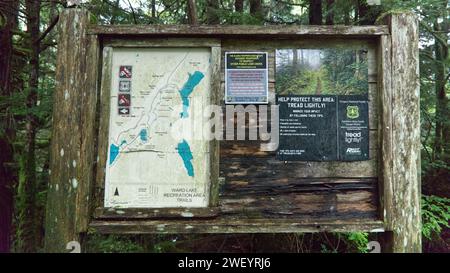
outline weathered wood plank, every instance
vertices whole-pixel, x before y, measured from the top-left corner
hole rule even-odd
[[[111,77],[113,51],[113,47],[104,47],[102,56],[103,60],[103,64],[101,78],[100,100],[99,109],[100,116],[99,119],[98,144],[97,160],[96,181],[95,193],[96,199],[96,207],[103,206],[106,170],[108,146],[109,125],[110,107]]]
[[[377,159],[375,158],[367,161],[345,162],[329,161],[331,162],[293,161],[284,162],[276,159],[274,155],[270,157],[257,158],[249,157],[236,157],[222,158],[220,164],[221,175],[233,179],[248,175],[256,177],[273,176],[281,176],[302,178],[311,177],[326,177],[347,178],[352,177],[356,178],[373,177],[377,177]]]
[[[386,48],[382,49],[382,53],[390,53],[391,61],[382,66],[387,70],[384,79],[384,88],[382,98],[382,105],[391,105],[391,108],[383,108],[383,119],[388,121],[389,128],[383,127],[384,144],[383,151],[387,155],[382,159],[387,161],[384,166],[384,207],[386,211],[385,218],[387,229],[393,231],[392,252],[421,252],[421,225],[420,200],[421,196],[420,185],[420,107],[419,62],[419,40],[418,19],[412,14],[391,14],[386,18],[390,27],[391,35],[390,43],[391,51],[386,51]],[[390,42],[387,38],[383,38],[383,46]]]
[[[99,46],[96,35],[86,35],[90,16],[87,11],[76,9],[63,10],[59,20],[59,35],[56,76],[56,87],[54,95],[52,139],[50,169],[51,170],[48,192],[46,217],[45,252],[64,252],[67,243],[74,240],[79,241],[79,232],[86,232],[90,214],[90,196],[93,179],[95,126],[95,119],[97,100],[98,50]]]
[[[376,232],[382,232],[384,229],[382,221],[366,220],[314,220],[310,221],[304,220],[274,219],[270,220],[264,219],[255,219],[251,221],[230,218],[232,219],[212,220],[200,220],[193,222],[177,221],[93,221],[89,227],[99,233],[112,234],[110,233],[133,234],[143,234],[164,233],[168,234],[175,233],[254,233],[291,233],[306,232],[311,233],[327,231],[328,232],[353,232],[357,231]]]
[[[95,155],[97,131],[97,125],[96,121],[97,115],[98,84],[100,53],[100,46],[98,37],[89,34],[86,39],[85,59],[77,60],[81,62],[86,61],[85,66],[85,74],[80,73],[80,76],[85,78],[84,88],[78,90],[78,96],[81,96],[80,123],[81,123],[80,138],[81,143],[79,149],[80,157],[78,162],[74,160],[71,162],[73,167],[77,166],[81,179],[78,183],[78,193],[76,203],[77,210],[75,215],[77,228],[77,232],[86,232],[92,212],[92,193],[95,183],[94,170],[95,164],[93,164],[96,160]]]
[[[377,46],[376,39],[379,36],[366,38],[348,37],[337,37],[321,36],[299,37],[292,36],[287,38],[270,39],[247,37],[249,38],[241,37],[237,39],[229,38],[225,37],[221,39],[222,43],[222,51],[251,51],[256,49],[259,51],[272,51],[275,53],[275,49],[291,49],[295,48],[300,49],[322,49],[331,47],[341,49],[351,49],[358,50],[356,49],[366,48],[370,50],[376,50]]]
[[[374,202],[375,196],[369,191],[360,190],[346,193],[325,194],[320,192],[314,193],[294,193],[272,197],[259,197],[253,196],[230,199],[224,198],[221,202],[221,219],[231,216],[243,219],[268,219],[268,221],[275,218],[296,219],[369,219],[373,220],[377,219],[376,201]]]
[[[389,208],[393,206],[391,197],[387,199],[383,197],[393,191],[392,190],[392,177],[393,173],[392,164],[393,157],[392,128],[392,99],[391,76],[391,69],[392,65],[391,60],[391,35],[384,35],[380,37],[379,54],[379,104],[380,113],[379,120],[380,144],[379,157],[381,160],[381,164],[379,164],[379,170],[380,192],[380,211],[383,218],[386,222],[391,218]]]
[[[125,220],[132,219],[171,218],[180,218],[184,219],[201,218],[208,218],[215,217],[219,215],[219,210],[217,207],[207,208],[162,208],[158,209],[138,208],[129,208],[125,209],[115,208],[106,208],[100,207],[95,209],[94,218],[99,219],[123,219]]]
[[[269,195],[286,194],[292,192],[335,192],[359,189],[376,189],[377,178],[306,178],[288,177],[258,177],[258,179],[229,179],[223,187],[221,195],[224,196],[247,196],[265,194]]]
[[[214,138],[214,139],[210,141],[210,182],[210,190],[209,205],[212,207],[216,207],[219,202],[219,175],[220,153],[220,144],[218,139]],[[221,97],[219,94],[220,86],[220,63],[221,47],[215,46],[211,48],[211,60],[212,66],[211,79],[211,94],[210,99],[212,105],[218,105]]]
[[[272,36],[292,38],[299,36],[314,36],[318,35],[325,36],[337,36],[364,37],[384,35],[389,33],[387,26],[346,26],[342,25],[328,26],[306,26],[302,25],[290,26],[271,26],[269,25],[263,26],[209,25],[196,26],[188,25],[117,25],[113,26],[105,25],[91,25],[89,29],[89,34],[106,35],[157,35],[162,36],[166,35],[175,36],[221,36],[242,36],[247,38],[250,36],[262,36],[267,37]]]

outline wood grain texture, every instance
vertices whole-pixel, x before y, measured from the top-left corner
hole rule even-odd
[[[111,78],[113,47],[104,47],[102,57],[103,64],[102,68],[101,79],[100,97],[99,110],[100,117],[99,118],[97,162],[95,193],[96,199],[95,206],[98,207],[103,206],[106,169],[107,160],[109,127],[110,105]]]
[[[178,218],[184,219],[197,218],[209,218],[218,216],[220,210],[216,207],[208,208],[162,208],[158,209],[142,208],[130,208],[126,209],[112,208],[106,208],[100,207],[95,209],[94,218],[97,219],[124,219],[128,220],[133,219],[148,219],[155,218],[159,219]]]
[[[390,152],[388,146],[386,152],[392,154],[392,159],[388,161],[391,165],[385,168],[392,168],[390,183],[385,183],[384,193],[386,216],[386,221],[388,229],[393,231],[392,252],[421,252],[421,217],[420,208],[421,196],[420,175],[421,171],[420,164],[420,106],[419,61],[419,40],[418,19],[412,14],[391,14],[387,19],[391,29],[391,73],[389,82],[391,86],[386,92],[391,92],[390,96],[392,109],[388,116],[392,116],[391,133],[385,133],[390,135],[392,144]],[[382,103],[389,104],[389,100]]]
[[[319,232],[353,232],[357,231],[376,232],[381,232],[384,230],[382,221],[353,220],[349,221],[343,220],[314,220],[310,221],[304,220],[298,220],[276,219],[270,220],[264,219],[248,221],[247,219],[242,220],[238,218],[230,218],[228,219],[214,220],[180,221],[165,221],[161,220],[145,221],[104,221],[96,220],[91,223],[91,227],[95,232],[109,234],[114,234],[118,233],[125,234],[159,234],[164,233],[168,234],[173,233],[179,234],[186,233],[285,233],[306,232],[310,233]]]
[[[220,144],[218,139],[214,138],[214,139],[210,141],[210,190],[209,203],[210,207],[217,207],[219,203],[219,173],[220,151]],[[221,98],[219,94],[220,88],[220,77],[221,69],[220,71],[221,61],[221,46],[212,46],[211,49],[211,61],[212,65],[211,80],[211,88],[210,101],[212,105],[218,105]]]
[[[293,38],[296,36],[314,36],[318,35],[325,36],[343,36],[364,37],[382,35],[390,33],[385,26],[345,26],[341,25],[331,26],[281,26],[260,26],[212,25],[193,26],[189,25],[132,25],[100,26],[94,25],[89,28],[89,34],[106,35],[157,35],[161,36],[165,35],[176,36],[207,36],[211,37],[218,36],[222,37],[227,36],[241,36],[245,37],[252,36],[272,36]]]
[[[89,23],[89,15],[86,11],[77,9],[67,9],[60,15],[56,81],[56,89],[54,95],[52,140],[50,168],[51,172],[48,192],[46,218],[45,248],[46,252],[64,252],[67,242],[79,239],[79,233],[87,230],[90,213],[90,195],[93,182],[95,123],[95,118],[97,99],[98,52],[99,44],[96,36],[86,34]]]

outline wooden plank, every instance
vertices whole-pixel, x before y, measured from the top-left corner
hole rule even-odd
[[[86,73],[84,76],[81,71],[79,77],[85,76],[84,88],[78,89],[78,96],[81,96],[80,122],[81,126],[80,130],[81,140],[79,150],[79,162],[72,161],[72,167],[77,166],[81,179],[78,185],[78,193],[76,203],[77,210],[76,215],[77,232],[86,232],[90,221],[92,200],[92,190],[95,184],[94,169],[95,156],[97,131],[96,130],[98,124],[96,122],[97,114],[98,82],[100,59],[100,46],[98,37],[90,35],[86,39],[86,45],[85,58],[86,62],[85,67]]]
[[[272,26],[268,25],[262,26],[213,25],[207,25],[196,26],[188,25],[114,25],[116,26],[105,25],[101,26],[97,25],[91,25],[89,29],[89,34],[106,35],[148,35],[171,36],[188,36],[241,36],[245,37],[254,36],[272,36],[293,38],[297,36],[314,36],[318,35],[325,36],[338,36],[361,37],[384,35],[389,33],[387,26],[346,26],[342,25],[328,26],[306,26],[302,25],[288,26],[284,25]]]
[[[315,220],[310,221],[304,220],[274,219],[269,221],[266,219],[255,219],[251,221],[231,218],[233,219],[209,220],[199,220],[194,222],[176,221],[93,221],[90,226],[95,232],[109,234],[145,234],[164,233],[168,234],[205,233],[293,233],[306,232],[310,233],[321,232],[362,232],[382,232],[384,229],[382,221],[366,220],[330,220]]]
[[[255,195],[235,197],[233,198],[224,197],[221,201],[221,217],[230,216],[236,217],[240,219],[247,219],[251,220],[256,219],[274,219],[278,218],[293,219],[367,219],[373,220],[377,218],[376,196],[371,191],[365,190],[352,190],[354,191],[332,193],[316,192],[305,193],[301,192],[285,194],[281,194],[276,196]]]
[[[383,66],[390,71],[389,79],[385,78],[386,82],[386,94],[382,96],[383,104],[390,103],[392,108],[383,110],[383,114],[389,110],[385,118],[391,119],[390,129],[384,128],[387,132],[382,135],[387,137],[385,150],[391,158],[383,158],[391,164],[386,166],[383,171],[387,171],[384,192],[387,229],[393,231],[392,242],[392,252],[422,252],[421,235],[421,216],[420,155],[421,146],[420,137],[420,106],[419,61],[419,39],[418,20],[414,14],[392,14],[387,17],[390,26],[391,36],[391,60],[390,67]]]
[[[220,207],[222,212],[221,216],[228,215],[234,215],[243,218],[274,218],[278,217],[302,219],[307,218],[334,218],[338,219],[349,218],[366,218],[377,219],[378,215],[377,204],[378,204],[377,179],[371,178],[349,178],[345,179],[327,178],[298,178],[294,177],[282,178],[276,177],[247,178],[226,180],[221,195]]]
[[[391,17],[392,51],[392,72],[391,79],[393,94],[392,100],[393,126],[393,168],[393,187],[392,197],[386,194],[385,198],[393,198],[392,217],[391,223],[394,233],[393,252],[422,252],[421,241],[421,189],[420,180],[421,176],[420,153],[421,149],[420,134],[420,106],[419,61],[419,34],[418,19],[412,14],[398,14]]]
[[[314,178],[299,178],[290,176],[292,177],[258,177],[258,179],[229,179],[223,187],[221,195],[225,196],[242,195],[240,196],[252,195],[256,195],[264,193],[271,196],[279,194],[284,194],[292,192],[327,192],[325,191],[334,192],[359,189],[376,189],[377,178],[330,178],[326,177]]]
[[[380,150],[379,154],[381,161],[379,165],[380,193],[381,192],[380,198],[380,211],[383,218],[387,223],[390,221],[391,217],[389,208],[393,206],[391,198],[384,198],[385,195],[391,195],[392,189],[392,180],[393,176],[392,161],[393,157],[392,116],[392,99],[391,76],[391,39],[390,35],[380,36],[379,55],[380,62],[379,63],[379,104],[380,114],[379,118],[380,142]]]
[[[209,218],[218,216],[220,210],[216,207],[212,208],[160,208],[156,209],[142,208],[128,208],[124,209],[114,208],[108,208],[98,207],[95,211],[94,218],[99,219],[119,219],[128,220],[133,219],[172,218],[180,218],[184,219],[201,218]]]
[[[237,178],[246,176],[262,177],[267,176],[271,177],[276,176],[281,176],[302,178],[311,177],[328,177],[345,178],[352,177],[356,178],[373,177],[377,177],[377,158],[366,161],[344,162],[333,161],[327,162],[297,161],[288,161],[286,162],[277,160],[275,156],[254,158],[248,157],[234,157],[222,158],[220,163],[221,177]]]
[[[99,121],[97,162],[96,183],[95,193],[96,201],[96,207],[103,206],[105,181],[107,160],[109,127],[110,107],[111,77],[113,54],[113,47],[103,47],[103,64],[101,78],[100,101],[100,110],[99,108],[100,116]]]
[[[67,242],[80,240],[79,232],[86,232],[90,214],[90,196],[93,179],[95,133],[94,129],[97,101],[97,93],[98,55],[99,45],[96,36],[88,36],[86,32],[90,16],[87,11],[78,9],[67,9],[61,13],[58,26],[59,34],[56,75],[56,87],[54,95],[52,138],[50,169],[51,170],[48,192],[46,217],[45,252],[65,252]]]
[[[234,38],[222,37],[222,51],[251,51],[256,49],[259,51],[273,51],[274,54],[276,49],[291,49],[295,48],[300,49],[321,49],[331,47],[339,49],[353,49],[355,50],[363,48],[371,49],[375,50],[377,46],[376,39],[379,36],[366,38],[352,37],[337,37],[321,36],[299,37],[292,36],[287,38],[267,39],[257,37],[255,38],[251,37],[246,38],[244,37]]]
[[[210,207],[214,207],[218,205],[219,201],[219,174],[220,152],[220,144],[218,139],[215,138],[210,141],[210,196],[209,203]],[[221,48],[217,46],[211,47],[211,62],[212,66],[211,79],[211,94],[210,99],[212,105],[218,105],[221,97],[219,94],[220,84]]]

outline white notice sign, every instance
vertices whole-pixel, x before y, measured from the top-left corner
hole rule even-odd
[[[106,162],[105,207],[142,208],[183,207],[207,207],[209,195],[209,141],[192,137],[195,122],[202,119],[203,112],[198,110],[210,103],[210,61],[211,53],[209,48],[200,49],[188,48],[167,48],[129,49],[114,49],[112,59],[108,157]]]

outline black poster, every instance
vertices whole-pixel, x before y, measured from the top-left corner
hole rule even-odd
[[[277,102],[279,106],[279,146],[277,154],[277,159],[285,161],[354,161],[367,160],[369,155],[368,120],[368,109],[367,96],[345,96],[323,95],[290,95],[286,96],[277,96]]]

